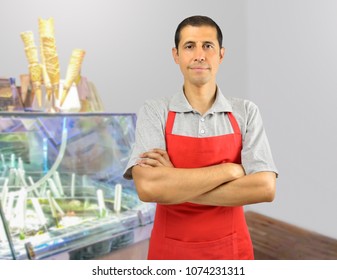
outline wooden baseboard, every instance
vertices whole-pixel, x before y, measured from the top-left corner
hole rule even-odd
[[[260,260],[337,260],[337,240],[318,234],[284,222],[251,211],[247,211],[245,214],[248,226],[251,236],[254,248],[255,259]]]

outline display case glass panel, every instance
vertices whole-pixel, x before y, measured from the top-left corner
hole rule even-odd
[[[125,180],[122,176],[135,137],[135,114],[90,113],[82,114],[7,113],[3,112],[0,116],[0,200],[2,212],[0,227],[0,259],[42,259],[67,252],[70,258],[94,258],[131,243],[134,241],[133,229],[152,223],[155,206],[139,200],[132,181]],[[91,250],[85,250],[89,245]]]

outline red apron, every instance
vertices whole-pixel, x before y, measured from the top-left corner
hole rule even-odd
[[[230,207],[201,205],[187,202],[182,204],[168,205],[157,204],[154,224],[150,241],[148,259],[207,259],[211,260],[220,259],[253,259],[253,248],[244,215],[243,207]],[[241,163],[242,140],[240,130],[235,118],[230,112],[227,113],[233,129],[233,134],[202,138],[191,137],[171,134],[176,113],[169,111],[166,126],[166,139],[167,151],[173,165],[178,168],[193,168],[204,167],[219,164],[223,162]]]

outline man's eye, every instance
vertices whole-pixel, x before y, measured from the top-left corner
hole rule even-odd
[[[210,44],[206,44],[205,46],[204,44],[204,48],[208,49],[212,49],[213,47],[214,46]]]
[[[192,49],[193,47],[193,45],[186,45],[185,48],[188,49]]]

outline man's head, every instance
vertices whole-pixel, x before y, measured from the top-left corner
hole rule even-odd
[[[216,82],[216,76],[219,66],[223,60],[224,56],[225,50],[222,46],[222,34],[220,29],[216,23],[210,18],[203,16],[193,16],[182,21],[179,25],[176,32],[176,47],[172,48],[172,53],[175,63],[179,65],[184,77],[184,86],[192,85],[199,87],[207,85],[214,87]]]
[[[176,30],[175,35],[175,46],[177,50],[178,48],[181,37],[181,31],[184,27],[189,26],[193,26],[197,27],[204,26],[209,26],[215,28],[217,33],[217,38],[219,45],[220,49],[222,47],[222,43],[223,37],[222,32],[219,26],[210,18],[206,16],[196,15],[197,16],[192,16],[185,19],[179,24]]]

